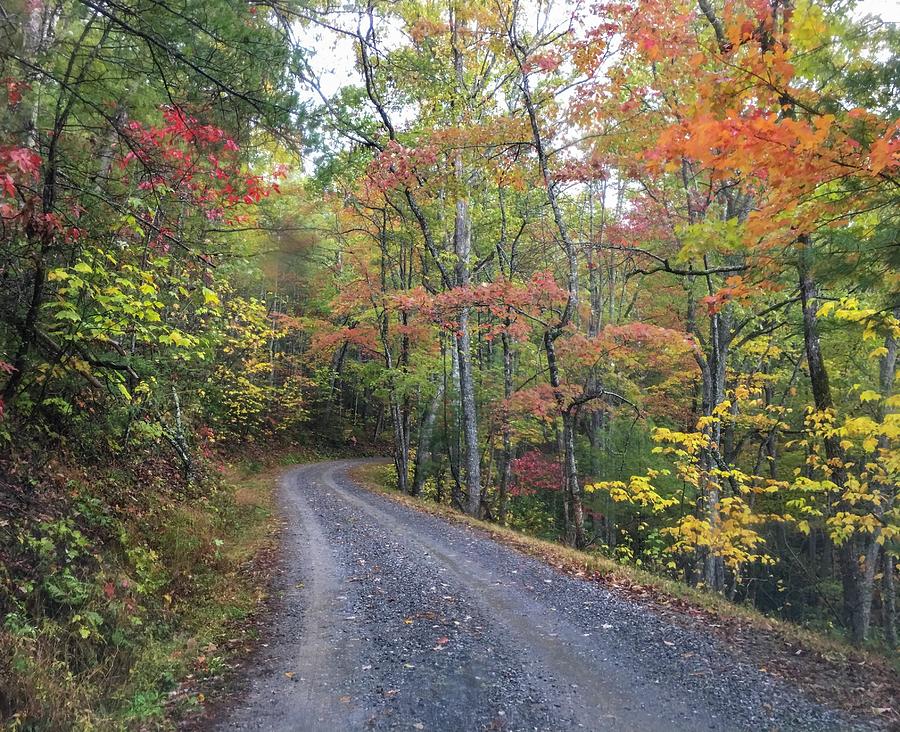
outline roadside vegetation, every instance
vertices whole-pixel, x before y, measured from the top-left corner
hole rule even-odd
[[[257,611],[267,588],[267,557],[278,535],[273,489],[284,462],[266,465],[212,467],[202,480],[188,487],[174,471],[156,472],[166,464],[159,460],[129,473],[124,469],[109,474],[73,475],[69,467],[55,463],[52,475],[42,476],[40,495],[24,500],[14,525],[6,524],[0,534],[4,625],[0,638],[0,709],[11,729],[67,729],[168,728],[171,719],[195,712],[204,699],[203,678],[221,675],[233,660],[234,646],[249,615]],[[288,458],[310,457],[295,451]]]
[[[287,452],[390,455],[399,492],[590,556],[597,567],[632,566],[660,578],[650,583],[760,612],[880,653],[896,653],[900,462],[898,188],[900,157],[897,26],[860,12],[855,1],[633,0],[578,7],[570,3],[351,3],[345,7],[300,2],[11,0],[0,17],[0,712],[13,727],[38,730],[166,724],[165,715],[200,703],[198,680],[226,668],[229,624],[253,611],[265,585],[251,565],[272,539],[271,463]],[[257,460],[265,479],[219,470]]]

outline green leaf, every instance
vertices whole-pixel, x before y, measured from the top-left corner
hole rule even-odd
[[[67,320],[73,322],[77,322],[81,321],[81,317],[79,313],[73,309],[69,308],[60,310],[56,313],[54,317],[58,320]]]

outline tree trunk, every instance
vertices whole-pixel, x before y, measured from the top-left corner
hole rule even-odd
[[[469,322],[469,307],[463,306],[460,310],[456,341],[459,361],[460,400],[464,445],[465,479],[467,491],[466,512],[474,517],[479,515],[482,497],[477,421],[477,415]],[[471,229],[468,199],[465,194],[465,171],[462,151],[457,151],[454,163],[454,173],[459,190],[456,205],[454,233],[454,252],[456,256],[456,287],[464,288],[470,284]],[[457,44],[458,24],[457,14],[453,12],[451,16],[452,49],[458,96],[460,100],[464,93],[464,77],[463,58]]]
[[[498,522],[504,524],[506,519],[509,498],[508,494],[511,477],[512,447],[511,432],[507,410],[507,405],[513,391],[512,378],[512,359],[510,339],[508,332],[503,332],[501,337],[502,341],[504,372],[504,396],[506,403],[503,410],[502,439],[502,449],[498,469]],[[507,318],[507,327],[509,322]]]
[[[565,404],[560,387],[560,374],[556,358],[553,334],[548,331],[544,337],[550,382],[555,394],[562,418],[562,427],[560,451],[563,459],[564,491],[564,509],[566,525],[566,543],[581,548],[586,545],[583,512],[583,499],[578,478],[575,448],[575,413]]]
[[[868,633],[874,584],[874,566],[865,566],[877,557],[878,544],[875,544],[875,556],[862,537],[855,535],[844,541],[838,551],[838,560],[841,572],[845,621],[850,629],[853,642],[857,644],[863,643]],[[822,355],[816,312],[816,284],[809,267],[807,250],[811,244],[809,237],[801,236],[798,241],[802,249],[799,261],[799,282],[802,310],[805,348],[808,368],[815,406],[819,412],[834,409],[827,368]],[[847,482],[844,451],[837,436],[829,435],[823,439],[827,458],[833,466],[832,480],[843,489]]]
[[[884,555],[884,564],[882,584],[883,622],[885,641],[889,648],[895,649],[897,645],[896,602],[895,577],[895,560],[891,553],[886,551]]]
[[[477,419],[477,409],[474,390],[474,380],[468,328],[468,309],[464,307],[460,314],[459,333],[457,337],[457,344],[459,363],[460,391],[460,400],[464,445],[463,453],[465,470],[465,481],[467,492],[466,512],[473,516],[478,516],[481,502],[480,454],[478,444]]]
[[[458,409],[452,416],[452,430],[450,420],[448,398],[449,386],[446,385],[446,374],[445,372],[444,415],[444,434],[447,447],[448,465],[453,481],[451,488],[451,504],[461,510],[465,508],[462,496],[462,490],[460,474],[460,457],[461,449],[460,440],[462,431],[460,423]],[[458,396],[459,393],[459,355],[454,338],[452,342],[453,346],[450,350],[451,364],[450,380]]]
[[[897,648],[896,607],[896,595],[894,579],[895,567],[895,558],[890,552],[897,547],[891,547],[886,544],[883,548],[884,554],[882,585],[883,625],[885,641],[890,648]],[[886,407],[886,401],[894,395],[894,384],[896,376],[896,368],[900,346],[892,331],[887,337],[885,343],[886,351],[880,362],[879,383],[882,400],[878,416],[880,422],[884,422],[888,415],[896,412],[896,408]],[[881,515],[891,509],[896,499],[896,485],[880,485],[880,491],[888,497],[881,509]],[[881,439],[879,449],[886,451],[890,449],[890,444],[886,438]],[[900,319],[900,306],[893,309],[893,317]]]
[[[180,400],[176,388],[172,385],[172,392],[175,410],[175,426],[173,430],[163,429],[163,433],[176,452],[182,463],[183,473],[186,483],[191,484],[195,477],[194,464],[184,429]]]
[[[404,428],[404,421],[401,408],[396,402],[395,396],[391,394],[391,409],[394,432],[394,462],[397,479],[397,489],[405,494],[409,492],[408,482],[409,478],[409,444],[408,435]]]
[[[420,421],[416,455],[414,466],[414,475],[411,490],[413,496],[420,496],[429,471],[432,456],[431,441],[438,409],[443,398],[444,386],[443,379],[438,384],[434,395],[427,405]]]
[[[525,66],[525,50],[516,35],[514,24],[507,29],[519,63],[521,78],[521,89],[532,133],[532,139],[553,217],[565,257],[567,268],[567,298],[566,307],[556,323],[548,328],[544,334],[545,349],[547,353],[549,377],[562,418],[561,449],[565,482],[566,532],[568,542],[580,548],[586,545],[583,521],[583,510],[581,489],[579,484],[575,451],[575,412],[565,403],[561,388],[560,373],[556,359],[554,342],[577,313],[578,301],[578,263],[577,250],[566,225],[557,193],[556,183],[550,173],[547,153]]]

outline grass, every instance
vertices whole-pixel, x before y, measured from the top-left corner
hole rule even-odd
[[[280,453],[267,461],[250,460],[227,466],[222,480],[231,495],[229,501],[220,513],[219,529],[212,534],[216,553],[216,569],[204,590],[201,601],[182,608],[182,628],[177,637],[172,639],[176,654],[180,654],[187,663],[182,664],[181,683],[169,703],[169,715],[175,717],[199,713],[210,692],[218,689],[217,682],[230,665],[234,655],[241,653],[254,638],[253,623],[246,623],[266,597],[269,572],[269,557],[277,545],[278,518],[275,502],[275,490],[283,462],[291,459]],[[205,525],[201,522],[192,522],[193,531]]]
[[[867,716],[877,715],[888,725],[900,722],[893,698],[899,693],[900,656],[854,647],[844,640],[765,615],[751,607],[732,603],[722,596],[618,562],[597,553],[575,549],[468,516],[445,504],[400,493],[396,490],[392,465],[377,464],[361,466],[352,471],[353,478],[365,487],[409,507],[473,528],[526,555],[537,558],[570,575],[601,583],[615,592],[681,624],[694,626],[713,633],[759,668],[798,684],[824,703],[836,704],[849,711]]]

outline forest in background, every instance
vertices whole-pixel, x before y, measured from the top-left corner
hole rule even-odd
[[[16,1],[0,14],[0,554],[0,670],[23,681],[0,696],[4,714],[30,694],[54,695],[89,668],[128,677],[150,635],[172,633],[178,611],[205,591],[183,559],[215,567],[219,538],[173,550],[171,526],[189,507],[225,522],[235,508],[217,473],[223,457],[302,440],[393,454],[397,490],[699,586],[774,615],[878,647],[896,645],[900,397],[894,389],[900,321],[898,30],[844,1],[604,2],[598,4],[371,2],[336,8],[296,2]],[[116,701],[139,716],[134,698]]]

